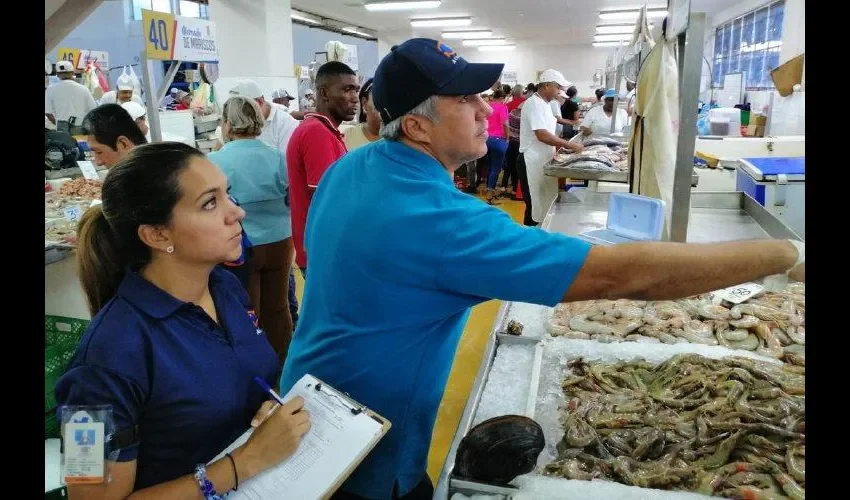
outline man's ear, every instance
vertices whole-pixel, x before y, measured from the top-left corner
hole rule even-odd
[[[405,136],[417,143],[431,144],[431,134],[435,124],[429,119],[422,116],[414,115],[407,115],[402,118],[401,124],[401,128]]]

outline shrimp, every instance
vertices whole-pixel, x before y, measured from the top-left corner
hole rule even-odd
[[[760,319],[766,321],[772,321],[778,323],[788,323],[789,315],[777,309],[755,304],[745,304],[747,303],[734,306],[730,312],[733,319],[741,319],[744,314],[755,316]]]
[[[783,346],[787,346],[795,342],[788,336],[786,332],[778,327],[772,328],[772,333],[779,339]]]
[[[720,334],[724,339],[730,341],[735,342],[739,342],[744,340],[748,338],[750,334],[749,330],[743,329],[736,330],[728,330]]]
[[[713,337],[703,337],[687,331],[688,330],[674,330],[671,332],[675,335],[692,343],[715,346],[718,345],[718,341]]]
[[[761,339],[765,341],[767,348],[772,349],[777,349],[781,351],[782,347],[781,342],[773,334],[770,327],[766,324],[760,323],[754,328],[755,332]]]
[[[757,317],[750,315],[743,315],[741,319],[733,320],[729,322],[734,327],[742,329],[749,329],[754,327],[758,325],[760,321]]]
[[[612,328],[606,325],[591,321],[588,321],[588,317],[585,313],[580,315],[574,316],[569,320],[569,325],[572,330],[583,332],[593,335],[595,334],[616,335],[616,331]]]
[[[789,327],[787,333],[791,340],[798,344],[805,345],[805,327],[801,326],[795,327],[797,328]]]

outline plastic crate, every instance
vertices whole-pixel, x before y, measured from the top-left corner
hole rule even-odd
[[[55,419],[56,402],[54,393],[56,383],[64,372],[74,353],[83,333],[89,324],[87,320],[54,316],[45,316],[45,425],[46,435],[50,434],[50,429],[54,429],[58,435]]]

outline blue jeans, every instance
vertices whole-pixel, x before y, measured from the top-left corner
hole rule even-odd
[[[489,137],[487,140],[487,153],[484,159],[485,163],[488,167],[488,181],[487,185],[488,189],[495,189],[497,182],[499,173],[503,166],[508,145],[507,139],[495,137]]]

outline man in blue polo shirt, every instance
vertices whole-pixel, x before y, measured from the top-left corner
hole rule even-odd
[[[461,333],[472,306],[493,298],[550,305],[565,301],[613,297],[678,298],[794,269],[804,274],[802,247],[782,240],[699,245],[648,243],[592,248],[581,240],[517,224],[504,212],[456,189],[450,175],[455,169],[486,154],[487,123],[491,108],[478,96],[498,79],[504,65],[467,63],[449,47],[435,40],[411,39],[395,48],[380,63],[374,79],[373,100],[382,117],[381,140],[347,154],[327,170],[312,200],[304,241],[311,255],[310,278],[306,283],[301,316],[282,375],[281,390],[286,393],[305,372],[318,377],[389,419],[393,427],[347,481],[336,498],[430,499],[434,491],[425,470],[433,426]]]

